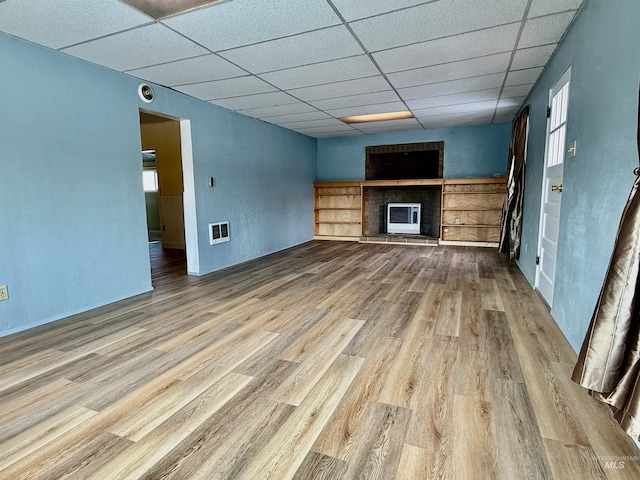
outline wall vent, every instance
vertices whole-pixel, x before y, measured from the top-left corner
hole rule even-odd
[[[209,225],[210,241],[210,245],[218,244],[229,241],[229,221],[224,221],[226,222],[210,223]]]

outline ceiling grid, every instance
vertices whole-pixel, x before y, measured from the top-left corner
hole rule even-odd
[[[513,119],[584,0],[352,0],[231,0],[215,2],[208,0],[184,0],[171,3],[171,10],[147,9],[152,0],[103,0],[94,3],[81,0],[3,0],[0,4],[0,31],[175,90],[261,120],[318,138],[508,122]],[[348,125],[340,121],[341,117],[391,112],[409,109],[415,118]]]

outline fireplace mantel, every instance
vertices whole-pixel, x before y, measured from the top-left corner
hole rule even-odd
[[[315,182],[315,239],[358,240],[365,235],[365,189],[369,187],[419,187],[438,186],[442,187],[441,215],[439,230],[441,244],[454,244],[488,246],[496,246],[496,236],[499,236],[501,200],[505,190],[506,181],[505,177],[485,177],[481,178],[451,178],[388,180],[371,180],[332,182]],[[452,214],[455,218],[452,222],[449,218]]]
[[[478,184],[503,184],[507,181],[505,177],[475,177],[471,178],[447,178],[425,179],[380,180],[341,181],[329,182],[315,182],[314,187],[339,187],[356,186],[360,187],[383,186],[424,186],[435,185]]]

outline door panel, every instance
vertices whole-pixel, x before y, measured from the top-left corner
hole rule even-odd
[[[555,277],[558,260],[558,238],[560,230],[560,217],[563,181],[564,162],[566,147],[566,125],[568,108],[570,71],[568,69],[550,91],[550,104],[551,109],[547,129],[547,137],[540,223],[539,250],[539,260],[536,275],[536,286],[550,307],[553,304]]]

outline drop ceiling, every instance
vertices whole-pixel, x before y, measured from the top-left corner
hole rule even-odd
[[[229,0],[202,6],[203,1],[129,0],[143,10],[132,7],[126,0],[5,0],[0,3],[0,31],[165,86],[234,111],[315,137],[329,137],[495,123],[511,121],[584,0]],[[338,117],[391,112],[410,109],[415,118],[381,122],[345,125]],[[176,11],[176,4],[184,5],[182,13],[163,14]],[[160,19],[145,14],[144,9]]]

